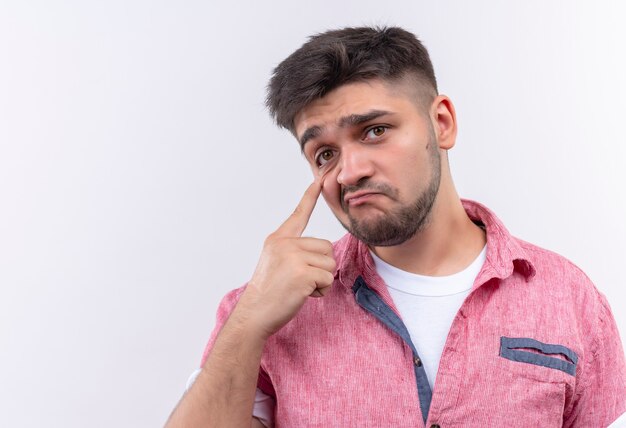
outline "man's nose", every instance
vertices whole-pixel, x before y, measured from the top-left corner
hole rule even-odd
[[[357,147],[344,147],[341,153],[340,164],[340,170],[337,176],[337,182],[344,186],[356,185],[361,179],[371,177],[374,172],[374,167],[372,161],[366,152],[366,151]]]

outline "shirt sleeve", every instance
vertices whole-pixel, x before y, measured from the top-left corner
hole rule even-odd
[[[588,336],[590,343],[586,360],[577,383],[572,409],[568,416],[564,421],[564,427],[580,428],[593,426],[607,427],[614,423],[624,423],[616,421],[626,412],[626,365],[623,347],[617,327],[609,306],[604,296],[598,292],[596,302],[588,302],[597,308],[595,320],[591,320]]]
[[[232,312],[245,288],[245,286],[231,291],[224,296],[217,309],[215,326],[210,336],[202,356],[200,366],[203,366],[210,352],[213,347],[219,333]]]
[[[269,377],[261,366],[259,373],[252,417],[253,416],[260,420],[266,427],[270,428],[274,427],[275,393]],[[203,353],[201,361],[201,367],[203,366],[223,326],[232,312],[245,288],[245,286],[230,292],[223,298],[218,307],[216,318],[216,323]],[[189,388],[198,375],[201,369],[197,369],[188,380],[187,389]]]

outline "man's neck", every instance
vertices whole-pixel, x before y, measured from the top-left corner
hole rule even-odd
[[[472,263],[484,247],[486,240],[485,232],[468,217],[458,197],[455,193],[449,197],[438,197],[431,211],[429,220],[425,227],[409,240],[397,246],[372,248],[375,254],[384,261],[400,269],[417,274],[432,276],[445,276],[460,272]]]

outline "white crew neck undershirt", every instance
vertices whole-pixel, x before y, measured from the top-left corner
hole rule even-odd
[[[425,276],[404,271],[387,263],[370,251],[378,274],[384,281],[401,318],[406,326],[412,341],[423,363],[431,388],[434,386],[439,363],[451,325],[463,302],[470,292],[474,282],[483,265],[486,258],[486,245],[473,262],[460,272],[446,276]]]

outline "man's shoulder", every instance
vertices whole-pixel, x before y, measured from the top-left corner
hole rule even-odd
[[[532,283],[553,294],[559,295],[564,298],[570,297],[588,310],[592,310],[603,312],[608,309],[606,299],[585,272],[577,265],[566,257],[556,252],[514,237],[515,240],[523,250],[534,270],[534,274],[531,280]]]
[[[566,257],[556,252],[537,245],[516,237],[512,237],[523,250],[527,257],[537,273],[557,277],[563,279],[568,278],[590,283],[592,282],[582,269]]]

